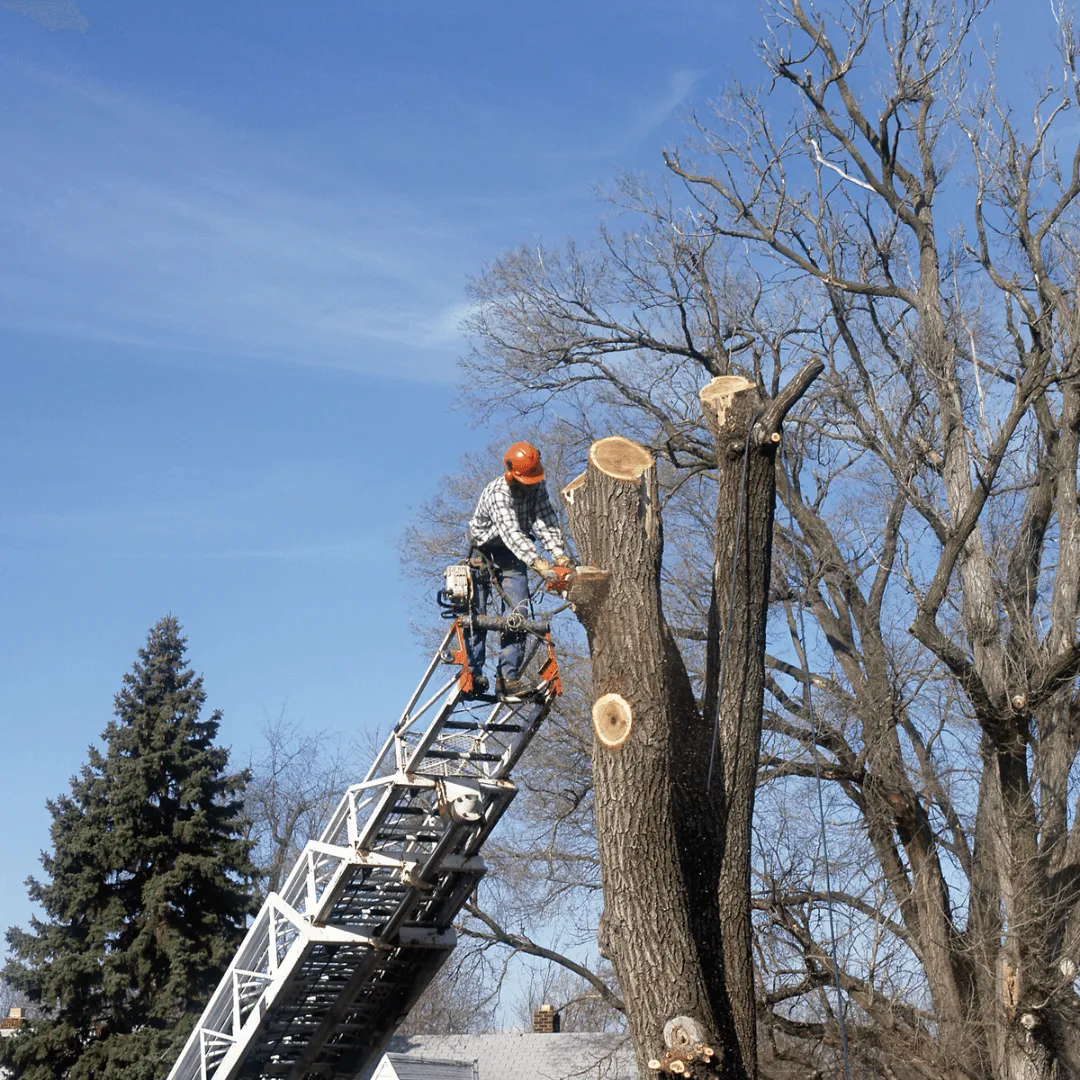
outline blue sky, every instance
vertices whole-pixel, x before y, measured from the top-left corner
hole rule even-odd
[[[398,570],[398,539],[414,508],[433,495],[462,452],[502,435],[453,410],[467,278],[511,244],[586,235],[602,211],[594,192],[621,168],[654,169],[680,107],[718,87],[728,64],[724,42],[745,41],[751,29],[728,3],[547,5],[344,2],[229,4],[79,0],[3,0],[0,6],[0,472],[0,821],[0,928],[25,921],[30,911],[23,883],[49,839],[45,800],[61,792],[111,715],[112,698],[152,623],[170,611],[186,626],[192,664],[204,674],[210,706],[225,710],[222,738],[241,765],[257,744],[259,724],[280,711],[310,727],[344,732],[393,721],[424,664],[408,626],[417,616]]]
[[[112,698],[152,623],[169,611],[179,618],[239,766],[257,744],[259,723],[281,711],[311,727],[345,733],[393,721],[425,662],[410,632],[409,588],[398,575],[398,539],[415,507],[432,496],[461,453],[505,435],[453,410],[467,278],[510,245],[588,235],[603,211],[595,192],[622,168],[658,172],[660,149],[677,138],[679,110],[704,104],[732,73],[756,81],[752,38],[761,33],[758,8],[725,0],[625,0],[620,4],[326,0],[213,4],[200,0],[0,0],[0,672],[1,929],[29,916],[23,883],[48,840],[45,800],[63,790],[111,715]],[[1031,57],[1050,29],[1013,4],[999,8],[1010,41]]]

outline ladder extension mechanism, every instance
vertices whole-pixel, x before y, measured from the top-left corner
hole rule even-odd
[[[547,653],[535,694],[507,702],[467,696],[472,688],[460,621],[456,619],[364,780],[348,789],[318,840],[308,842],[280,891],[266,899],[170,1073],[167,1080],[351,1080],[383,1047],[447,958],[457,939],[451,924],[486,869],[479,850],[517,793],[509,775],[562,690],[550,635],[543,638]],[[444,683],[439,668],[454,663],[455,674]]]

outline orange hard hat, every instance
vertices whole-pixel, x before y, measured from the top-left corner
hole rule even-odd
[[[527,442],[516,442],[508,448],[504,456],[505,478],[508,483],[514,481],[527,485],[537,484],[545,479],[539,451]]]

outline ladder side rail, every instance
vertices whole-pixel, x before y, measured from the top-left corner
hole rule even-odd
[[[264,902],[192,1031],[175,1065],[168,1075],[168,1080],[193,1080],[199,1073],[182,1072],[185,1062],[200,1062],[201,1032],[209,1026],[213,1016],[218,1015],[220,1003],[224,998],[228,1001],[231,1016],[232,982],[236,970],[271,975],[269,955],[273,948],[272,935],[272,899],[275,894],[271,893]]]
[[[417,710],[455,632],[452,626],[363,782],[349,786],[318,841],[305,846],[279,894],[271,894],[261,907],[167,1080],[234,1080],[252,1051],[281,1064],[274,1074],[299,1078],[312,1062],[330,1069],[371,1049],[371,1040],[344,1034],[340,1049],[326,1048],[347,1016],[370,1016],[371,1036],[381,1045],[400,1019],[385,1012],[409,1006],[444,961],[454,941],[449,927],[485,869],[478,853],[518,791],[507,777],[551,708],[550,692],[541,700],[512,705],[498,701],[472,734],[443,727],[463,700],[457,678],[450,679]],[[455,821],[430,794],[440,781],[476,785],[481,815],[477,822]],[[314,1036],[306,1036],[304,1023],[292,1037],[286,1024],[296,1003],[274,1007],[296,977],[295,995],[323,994],[324,985],[331,997],[300,997],[322,1016]],[[327,943],[350,944],[348,964],[357,963],[345,983],[325,983]],[[392,774],[377,777],[392,753],[398,767]],[[501,720],[519,731],[484,731]],[[419,945],[422,952],[414,962],[405,958]],[[404,816],[410,807],[422,812],[420,818]],[[483,761],[479,754],[499,755],[495,762]],[[434,710],[424,730],[417,723]],[[370,999],[363,988],[373,978]]]
[[[408,790],[405,786],[396,784],[387,787],[379,804],[359,831],[358,839],[348,861],[343,862],[339,872],[321,893],[316,906],[304,914],[316,925],[322,925],[328,921],[328,917],[338,900],[338,893],[343,885],[346,871],[355,867],[363,865],[363,854],[371,845],[371,839],[376,834],[403,791]],[[297,882],[296,886],[298,890],[303,883]]]
[[[451,825],[429,855],[419,873],[419,880],[429,882],[438,871],[443,858],[453,850],[457,854],[473,853],[478,851],[517,793],[517,787],[500,777],[490,778],[501,785],[497,797],[490,791],[490,782],[484,784],[484,778],[463,777],[459,779],[475,782],[482,797],[483,810],[480,827],[466,823]],[[505,708],[505,713],[514,715],[521,720],[522,730],[505,750],[498,770],[504,775],[524,751],[543,718],[550,709],[550,700],[529,706],[531,714],[527,719],[519,715],[522,709]],[[409,892],[380,933],[388,939],[416,907],[422,907],[426,898]],[[429,740],[425,738],[414,752],[407,767],[411,770],[420,766]],[[451,921],[460,909],[460,902],[448,916]],[[438,734],[434,730],[440,721],[436,720],[427,735]],[[501,710],[495,709],[492,716],[498,716]]]
[[[332,891],[353,860],[355,853],[343,848],[340,855],[329,855],[305,845],[303,861],[299,864],[280,894],[282,900],[311,921],[317,921],[317,912],[325,896]],[[312,864],[314,856],[318,856],[318,866],[323,870],[322,881],[316,875],[316,866]]]
[[[477,765],[481,774],[503,776],[518,759],[535,732],[535,728],[547,714],[551,706],[551,697],[549,693],[539,703],[533,703],[535,710],[530,722],[534,730],[527,733],[517,733],[519,737],[510,743],[522,742],[521,735],[525,735],[523,743],[515,752],[513,746],[509,748],[497,739],[493,740],[502,749],[501,759],[492,769],[489,762],[478,761]],[[435,731],[433,725],[416,747],[404,767],[407,772],[419,771],[418,767],[422,759],[434,745],[442,731]],[[497,702],[487,722],[492,724],[500,714],[516,718],[525,706],[514,706],[501,702]],[[538,639],[530,642],[523,667],[528,667],[543,646]],[[488,742],[492,740],[495,733],[482,731],[477,736],[480,752],[484,752]],[[461,696],[455,693],[454,706]]]
[[[308,843],[304,848],[280,891],[281,896],[296,909],[314,917],[314,910],[308,911],[308,898],[309,855],[312,851],[319,852],[319,847]],[[383,818],[387,809],[394,801],[394,785],[387,785],[377,800],[367,800],[360,809],[366,808],[373,801],[375,806],[368,818],[368,825]],[[359,830],[356,843],[347,849],[340,845],[328,845],[341,851],[340,864],[332,876],[338,879],[345,866],[356,860],[356,852],[364,847],[365,830]],[[329,888],[325,885],[316,895],[319,907]],[[324,855],[327,860],[337,857],[332,855]],[[320,846],[326,842],[321,840],[315,843]]]
[[[400,741],[415,725],[418,720],[422,717],[441,699],[453,690],[452,706],[456,703],[460,695],[458,676],[454,676],[442,685],[430,697],[416,712],[410,715],[406,723],[394,734]]]
[[[419,767],[429,751],[443,732],[443,724],[453,713],[460,699],[459,693],[455,690],[444,703],[410,753],[404,766],[404,771],[408,774],[419,773],[423,774],[423,770]]]
[[[414,894],[418,891],[413,882],[422,876],[417,870],[422,860],[427,858],[428,853],[418,848],[415,843],[407,842],[402,844],[400,858],[392,859],[388,854],[381,857],[392,866],[386,867],[393,876],[391,880],[399,881],[406,889],[394,912],[414,902]],[[367,850],[374,845],[374,839],[398,800],[417,790],[417,784],[406,782],[388,788],[388,800],[384,812],[372,814],[364,826],[357,847],[356,863],[364,864],[367,858]],[[338,899],[335,889],[324,894],[319,911],[315,913],[315,921],[321,921],[332,913]],[[380,923],[377,933],[385,941],[390,935],[387,929],[388,923],[394,918],[393,914]],[[444,823],[440,822],[429,827],[442,827]],[[440,842],[446,841],[444,836]]]
[[[456,675],[447,681],[418,709],[407,717],[393,735],[397,772],[410,772],[407,761],[411,759],[409,754],[407,737],[414,732],[418,721],[423,717],[441,700],[442,704],[421,740],[432,731],[432,725],[439,725],[453,711],[461,697],[459,677]]]
[[[243,1065],[256,1038],[277,999],[290,986],[295,969],[300,965],[306,951],[302,944],[307,944],[306,938],[301,937],[301,947],[291,949],[283,961],[274,979],[260,997],[256,1006],[249,1011],[238,1038],[212,1072],[208,1074],[208,1080],[234,1080]]]
[[[517,788],[507,780],[490,786],[490,795],[480,827],[466,823],[454,823],[431,853],[421,872],[421,880],[430,879],[451,847],[459,846],[468,851],[476,851],[501,817],[517,793]],[[476,873],[466,874],[456,870],[448,873],[440,884],[450,890],[425,922],[434,930],[451,923],[474,888]],[[398,932],[404,937],[406,928],[401,925],[415,909],[431,903],[430,890],[411,888],[394,914],[379,931],[379,936],[392,948],[390,939]],[[328,1019],[308,1043],[303,1054],[288,1074],[288,1080],[301,1080],[306,1070],[319,1060],[322,1048],[313,1044],[320,1042],[324,1045],[333,1035],[333,1025]],[[339,1019],[347,1013],[350,1003],[345,999],[353,998],[363,983],[362,979],[350,980],[348,992],[343,993],[333,1013]],[[365,1061],[349,1063],[350,1076],[362,1068]],[[383,1031],[373,1045],[375,1049],[384,1044],[389,1035]],[[442,965],[445,956],[424,981],[425,985]],[[408,995],[410,1005],[419,995],[420,989]],[[369,1047],[366,1060],[370,1060],[373,1049]],[[391,1033],[397,1019],[389,1026]]]
[[[333,843],[335,838],[346,828],[349,817],[363,810],[369,804],[364,800],[356,802],[356,794],[361,785],[351,785],[346,790],[336,806],[334,811],[318,838],[324,842]]]
[[[501,781],[506,784],[487,797],[481,828],[460,823],[447,828],[434,850],[429,854],[420,872],[420,880],[428,880],[436,873],[444,856],[464,838],[466,851],[477,851],[503,815],[516,793],[516,788],[507,781]],[[428,899],[424,891],[411,886],[395,912],[378,931],[378,936],[387,939],[392,937],[411,913]],[[384,791],[380,806],[369,817],[361,836],[374,835],[386,814],[403,792],[407,792],[411,786],[391,784]],[[340,858],[334,881],[321,892],[321,903],[303,920],[318,923],[332,907],[336,885],[351,862]],[[295,907],[297,916],[307,897],[307,856],[310,850],[305,847],[305,856],[298,860],[290,890],[299,902]],[[438,921],[449,923],[456,915],[473,886],[470,882],[463,888],[453,889],[453,902],[442,906],[443,912]],[[232,978],[226,986],[230,993],[213,1000],[207,1011],[224,1014],[232,1009]],[[248,1016],[274,997],[279,976],[269,983],[247,1011]],[[532,732],[547,709],[542,706],[536,708],[537,717],[525,726],[525,732]],[[280,913],[284,905],[273,903],[269,897],[266,906]],[[224,1026],[200,1025],[212,1032],[222,1031]],[[297,924],[297,930],[308,938],[311,932]],[[213,1073],[214,1080],[225,1080],[218,1073],[216,1068]],[[289,952],[299,952],[295,941]],[[282,895],[281,900],[288,905],[289,899]],[[520,744],[518,754],[525,748]],[[296,924],[296,916],[289,920]]]
[[[498,749],[499,759],[494,762],[478,761],[474,764],[482,776],[497,779],[507,776],[531,741],[539,726],[550,710],[551,701],[546,698],[538,702],[523,702],[519,704],[500,703],[488,719],[487,724],[518,724],[522,729],[518,732],[487,731],[482,727],[475,733],[476,751],[489,754],[494,749]],[[431,749],[435,749],[438,738],[445,733],[439,731],[434,738],[419,743],[406,767],[409,772],[421,772],[423,759]],[[461,737],[459,732],[449,732],[448,737],[452,739]]]
[[[289,900],[277,893],[270,893],[207,1005],[183,1051],[178,1066],[185,1060],[192,1064],[202,1058],[200,1068],[204,1068],[208,1039],[237,1039],[237,1012],[242,1020],[257,1009],[270,992],[279,974],[282,959],[287,959],[289,952],[296,952],[301,938],[307,936],[306,920]],[[242,973],[250,987],[252,975],[266,981],[263,990],[241,1004],[238,1011],[236,1000],[238,973]],[[279,945],[275,916],[282,916],[295,928],[296,934],[291,941],[283,939],[284,950]],[[340,878],[350,860],[341,858],[332,878]],[[306,859],[302,856],[296,867],[303,868]],[[333,879],[323,891],[332,890]],[[302,879],[299,884],[306,889],[306,883]],[[278,952],[285,955],[279,960]]]
[[[235,1038],[235,975],[237,969],[253,972],[268,979],[264,990],[248,1005],[247,1018],[264,1009],[275,996],[282,980],[274,938],[275,894],[271,894],[264,903],[207,1004],[169,1076],[169,1080],[194,1080],[204,1073],[220,1080],[217,1067],[208,1072],[206,1058],[207,1034]],[[309,882],[311,853],[305,845],[283,887],[281,897],[293,910],[302,911],[310,904],[312,891]],[[354,818],[374,800],[365,799],[358,805],[346,791],[322,835],[327,840],[339,833],[350,817]],[[391,783],[385,789],[363,830],[357,830],[357,847],[362,847],[364,838],[373,835],[398,793],[397,785]],[[328,907],[347,866],[347,860],[341,859],[324,887],[315,891],[317,903],[310,917],[316,918]],[[409,713],[442,661],[442,655],[452,633],[451,628],[413,695],[398,725],[406,727],[411,721]],[[370,782],[401,732],[396,732],[388,738],[364,780]],[[294,963],[302,950],[295,939],[286,950],[285,961],[292,953]],[[238,1040],[231,1052],[234,1057],[246,1040]],[[438,724],[443,713],[449,711],[446,703],[432,724]],[[450,690],[452,681],[433,700]]]
[[[442,663],[445,650],[455,632],[454,626],[451,625],[434,655],[424,675],[411,696],[397,723],[384,742],[362,783],[366,783],[374,778],[382,762],[394,745],[395,740],[408,721],[412,710],[438,667]]]

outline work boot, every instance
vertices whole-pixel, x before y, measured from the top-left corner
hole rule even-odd
[[[531,680],[521,677],[506,679],[499,675],[496,684],[496,691],[499,699],[517,698],[534,690],[535,686]]]
[[[472,680],[472,689],[466,696],[471,697],[475,697],[487,694],[489,687],[489,681],[486,676],[481,673],[473,673]]]

